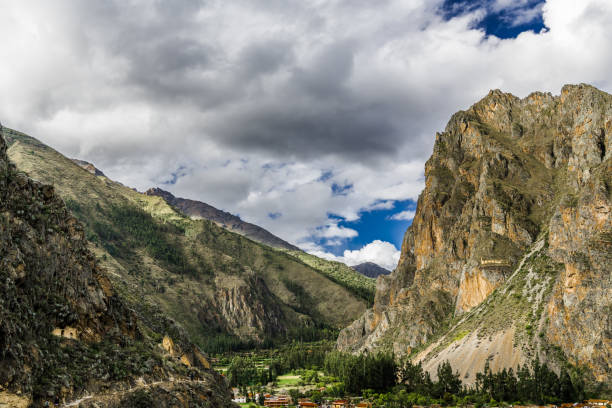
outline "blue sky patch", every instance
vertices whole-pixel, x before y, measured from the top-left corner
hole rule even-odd
[[[275,212],[273,213],[269,213],[268,216],[270,219],[275,220],[281,217],[282,215],[283,214],[279,212]]]
[[[359,249],[375,240],[380,240],[389,242],[396,246],[396,248],[400,249],[406,229],[411,225],[412,220],[399,220],[390,218],[394,215],[404,211],[414,211],[416,208],[416,202],[412,200],[404,200],[400,201],[395,201],[393,207],[389,209],[379,209],[360,213],[359,220],[348,222],[337,216],[329,214],[330,219],[340,219],[339,226],[356,230],[360,234],[356,237],[352,238],[343,241],[339,246],[336,239],[328,243],[326,239],[318,239],[316,243],[325,248],[325,250],[339,256],[343,254],[344,250],[355,250]]]
[[[342,184],[333,183],[331,187],[332,193],[334,195],[348,195],[351,191],[353,188],[353,184],[349,183],[341,185]]]
[[[176,183],[180,177],[183,177],[188,174],[186,173],[187,167],[180,165],[176,171],[171,173],[169,178],[161,182],[161,184],[166,185],[172,185],[176,184]]]
[[[323,171],[321,175],[317,181],[320,182],[324,182],[331,179],[333,176],[333,172],[329,170],[325,170],[327,171]]]
[[[495,0],[479,0],[475,1],[465,0],[445,0],[441,8],[442,15],[448,20],[454,17],[478,10],[485,10],[485,16],[476,24],[475,28],[479,28],[484,30],[487,36],[492,35],[502,39],[515,38],[521,33],[527,31],[532,31],[537,33],[546,28],[544,24],[542,13],[542,6],[545,0],[535,0],[515,1],[503,6],[498,4]]]

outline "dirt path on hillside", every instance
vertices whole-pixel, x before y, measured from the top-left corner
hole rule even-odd
[[[182,380],[159,381],[148,383],[141,382],[141,383],[133,387],[123,390],[119,390],[96,394],[86,395],[76,400],[71,401],[61,405],[62,408],[77,407],[81,404],[89,401],[105,403],[119,401],[129,394],[133,393],[140,390],[158,386],[162,388],[172,388],[177,384],[183,383],[196,384],[205,384],[208,382],[197,380],[192,381],[180,379]]]

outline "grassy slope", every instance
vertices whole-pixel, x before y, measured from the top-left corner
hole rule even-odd
[[[330,279],[324,274],[289,255],[272,249],[230,232],[206,220],[192,220],[178,213],[160,198],[144,195],[104,177],[97,177],[84,170],[62,155],[34,139],[22,134],[5,129],[10,148],[9,157],[18,167],[35,179],[53,184],[75,214],[85,224],[92,249],[106,267],[118,290],[154,326],[162,323],[155,317],[165,313],[185,327],[194,340],[204,347],[209,339],[218,335],[219,328],[203,325],[201,314],[208,310],[218,285],[231,286],[233,282],[244,283],[244,273],[253,273],[264,281],[272,294],[261,302],[279,306],[285,318],[282,324],[288,329],[294,328],[311,319],[316,323],[339,328],[351,321],[365,310],[366,302]],[[253,332],[234,332],[245,337],[253,336]],[[257,334],[260,339],[275,333]]]
[[[376,280],[365,276],[344,264],[339,262],[329,261],[304,252],[296,251],[287,251],[292,255],[307,265],[319,271],[327,276],[332,280],[342,285],[358,296],[368,301],[370,307],[373,303],[376,287]]]

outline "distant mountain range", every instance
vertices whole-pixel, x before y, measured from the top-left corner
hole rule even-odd
[[[372,262],[366,262],[350,267],[365,276],[371,278],[376,278],[381,275],[388,275],[392,272]]]
[[[150,196],[157,196],[162,198],[170,205],[174,207],[184,214],[193,219],[206,219],[212,221],[225,228],[231,231],[242,235],[252,240],[275,248],[295,251],[299,251],[299,248],[285,241],[259,226],[243,221],[239,217],[227,212],[218,209],[208,204],[199,201],[176,197],[169,192],[158,188],[151,188],[144,193]]]

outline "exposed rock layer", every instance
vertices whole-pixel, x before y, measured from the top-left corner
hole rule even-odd
[[[469,109],[454,114],[443,133],[437,133],[433,154],[425,165],[426,187],[420,196],[413,224],[406,233],[398,266],[390,277],[379,277],[374,307],[340,334],[337,347],[350,351],[386,349],[405,356],[436,339],[436,343],[417,356],[432,370],[436,368],[427,364],[442,355],[448,359],[477,352],[480,342],[473,340],[486,336],[510,342],[511,350],[498,366],[513,366],[538,354],[553,364],[571,363],[588,366],[598,381],[612,383],[612,216],[612,96],[587,85],[564,86],[560,96],[536,92],[522,99],[494,90]],[[470,375],[482,369],[488,354],[482,353],[463,374]],[[515,331],[512,337],[501,334]]]

